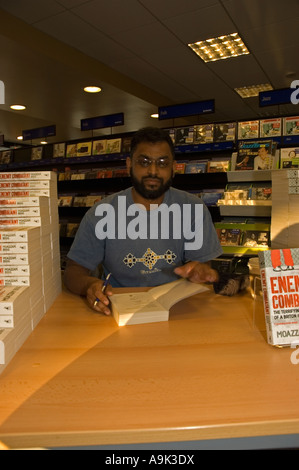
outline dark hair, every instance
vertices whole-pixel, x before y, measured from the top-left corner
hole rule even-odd
[[[131,142],[131,146],[130,157],[132,158],[134,152],[135,152],[136,148],[140,143],[145,142],[151,143],[166,142],[169,146],[174,159],[175,159],[175,154],[173,142],[168,132],[162,129],[154,127],[145,127],[138,130],[133,136]]]

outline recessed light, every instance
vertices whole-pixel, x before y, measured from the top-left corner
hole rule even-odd
[[[151,114],[151,117],[157,119],[155,118],[159,118],[159,114],[158,113],[155,113]]]
[[[273,90],[273,89],[272,85],[267,83],[268,84],[253,85],[234,89],[242,98],[246,98],[258,96],[260,92],[269,90]]]
[[[101,91],[101,88],[97,86],[86,86],[84,89],[85,92],[92,93],[97,93]]]
[[[218,37],[196,42],[188,45],[204,62],[216,61],[218,60],[230,58],[250,53],[238,33],[233,33],[231,34],[225,35]]]
[[[14,110],[22,110],[26,109],[26,106],[17,104],[15,105],[11,105],[10,108]]]
[[[42,141],[39,143],[43,145],[47,144],[47,141]]]
[[[19,136],[17,136],[17,140],[23,140],[23,136],[21,135]]]

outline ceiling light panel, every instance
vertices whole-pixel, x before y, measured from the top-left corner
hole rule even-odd
[[[258,96],[260,92],[269,90],[273,90],[273,89],[272,85],[267,83],[267,84],[254,85],[245,87],[237,88],[233,89],[243,98],[248,98]]]
[[[231,34],[222,36],[201,41],[188,45],[204,62],[208,62],[231,58],[250,53],[243,41],[237,33],[233,33]]]

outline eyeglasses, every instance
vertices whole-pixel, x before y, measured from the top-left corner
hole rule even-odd
[[[136,160],[136,164],[143,168],[147,168],[153,164],[154,164],[159,168],[166,168],[170,165],[170,161],[168,157],[162,157],[157,159],[157,160],[146,157],[140,157]]]

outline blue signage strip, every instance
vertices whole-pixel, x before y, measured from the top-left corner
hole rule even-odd
[[[82,119],[81,122],[81,131],[97,129],[109,127],[119,126],[124,124],[124,113],[120,113],[116,114],[101,116],[90,118]]]
[[[261,92],[259,94],[259,106],[262,107],[275,105],[286,104],[290,104],[291,102],[291,95],[293,91],[294,93],[294,89],[290,88],[286,88],[284,89],[272,90]]]
[[[31,140],[49,137],[57,135],[56,134],[56,127],[57,126],[54,125],[50,126],[28,130],[26,130],[22,131],[23,140]]]
[[[215,100],[208,100],[204,101],[173,105],[166,106],[158,108],[159,120],[176,118],[189,116],[194,115],[206,114],[215,112]]]

